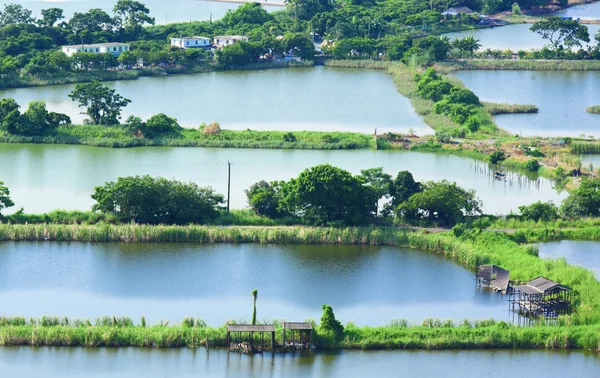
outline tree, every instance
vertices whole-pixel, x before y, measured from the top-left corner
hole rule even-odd
[[[240,25],[262,25],[275,18],[265,10],[260,3],[248,2],[250,3],[246,3],[234,10],[229,9],[221,20],[229,29],[234,29]]]
[[[14,202],[11,200],[10,196],[10,192],[8,188],[9,187],[4,186],[4,182],[0,180],[0,217],[1,219],[2,215],[1,213],[2,209],[7,208],[14,206]]]
[[[569,48],[576,46],[581,47],[583,42],[589,42],[590,40],[587,26],[584,25],[575,20],[564,20],[559,17],[550,17],[542,21],[534,23],[531,27],[530,30],[540,35],[545,39],[549,41],[552,47],[556,51],[562,49],[563,45]]]
[[[489,157],[489,162],[492,164],[497,164],[500,162],[505,160],[506,158],[506,156],[504,152],[502,151],[494,151]]]
[[[19,134],[32,135],[39,134],[50,126],[49,121],[49,114],[46,108],[46,103],[43,101],[33,101],[29,103],[28,110],[24,112],[23,117],[24,118],[21,123],[21,130],[19,130]]]
[[[480,40],[476,39],[472,36],[466,36],[466,37],[459,39],[453,41],[452,45],[459,50],[464,54],[470,57],[473,56],[474,52],[479,50],[481,47]]]
[[[286,52],[292,52],[294,55],[299,56],[304,59],[313,59],[315,52],[314,43],[308,35],[303,33],[289,33],[284,36],[282,41],[283,47]]]
[[[50,8],[48,9],[41,10],[42,18],[39,22],[41,26],[42,25],[48,27],[52,27],[60,20],[64,19],[63,9],[57,8]]]
[[[194,183],[188,183],[162,178],[154,178],[146,175],[132,177],[118,178],[117,182],[108,182],[104,185],[96,187],[91,197],[97,202],[92,206],[92,210],[115,215],[120,221],[132,221],[145,224],[176,224],[181,225],[193,223],[204,223],[216,218],[224,199],[222,195],[215,193],[211,187],[203,188]]]
[[[169,117],[162,113],[153,116],[147,120],[146,125],[146,130],[151,133],[155,134],[159,134],[166,133],[176,130],[181,129],[181,127],[178,123],[176,119]]]
[[[8,3],[10,4],[4,4],[4,10],[0,14],[0,28],[8,25],[29,24],[33,23],[32,11],[25,8],[21,5]]]
[[[398,207],[398,216],[410,222],[424,219],[430,224],[437,224],[441,226],[451,226],[463,220],[465,216],[473,216],[481,213],[481,201],[475,197],[475,191],[471,190],[466,190],[453,183],[444,180],[440,182],[427,182],[422,184],[423,190],[413,195],[405,202]]]
[[[143,25],[146,24],[155,25],[155,17],[149,16],[150,11],[145,5],[137,1],[131,0],[118,0],[113,9],[113,10],[119,23],[130,33],[128,37],[131,38],[136,39],[138,35],[143,32]]]
[[[127,50],[122,53],[117,59],[120,64],[125,65],[134,66],[137,62],[137,58],[136,54],[132,51],[131,50]]]
[[[297,178],[285,183],[281,186],[281,203],[280,207],[298,215],[313,224],[319,224],[338,223],[350,225],[364,224],[374,216],[377,197],[373,189],[365,185],[360,177],[353,177],[349,172],[332,166],[328,164],[323,164],[304,170]]]
[[[253,61],[254,57],[258,55],[255,46],[247,42],[241,41],[231,45],[225,46],[224,48],[217,50],[216,57],[218,62],[222,65],[226,67],[237,66],[242,66],[250,63]]]
[[[256,214],[270,218],[276,218],[282,215],[279,209],[279,196],[274,186],[263,180],[252,185],[249,189],[245,190],[249,206]]]
[[[344,336],[344,328],[340,321],[336,319],[333,310],[331,306],[327,304],[322,305],[323,312],[318,329],[319,333],[323,333],[332,337],[334,341],[338,342],[342,340]]]
[[[596,178],[592,179],[585,177],[582,180],[580,187],[572,191],[568,197],[564,200],[561,206],[561,211],[565,216],[570,218],[583,217],[596,217],[600,216],[600,179]]]
[[[259,290],[255,289],[253,290],[252,291],[253,301],[254,305],[253,306],[252,325],[255,325],[256,323],[256,317],[257,313],[256,308],[256,303],[257,299],[258,291]]]
[[[89,120],[92,124],[115,125],[119,124],[121,109],[132,101],[115,93],[115,90],[103,85],[99,81],[94,81],[90,83],[78,84],[75,88],[69,95],[72,100],[79,102],[79,107],[86,107],[86,113],[81,113],[88,116]]]
[[[296,17],[302,20],[309,20],[313,18],[316,14],[333,10],[336,7],[337,3],[335,0],[285,0],[286,4],[290,5],[293,10]]]
[[[390,194],[390,190],[393,184],[392,177],[388,174],[384,173],[382,167],[377,168],[372,168],[364,170],[361,170],[361,176],[366,186],[371,188],[374,192],[376,196],[377,200],[376,205],[376,215],[378,214],[379,200],[384,197],[388,197]]]
[[[541,221],[546,222],[552,221],[558,219],[558,208],[552,201],[544,202],[539,201],[528,206],[522,206],[518,207],[521,214],[520,217],[524,220],[531,220],[537,222]]]
[[[390,194],[392,198],[391,206],[395,209],[401,204],[407,201],[412,195],[417,193],[422,190],[420,183],[414,180],[412,173],[408,171],[400,171],[392,183],[390,187]]]

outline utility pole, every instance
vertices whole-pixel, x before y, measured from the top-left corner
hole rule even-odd
[[[227,202],[227,213],[231,212],[230,211],[230,197],[231,179],[231,164],[228,160],[227,165],[228,163],[228,183]]]

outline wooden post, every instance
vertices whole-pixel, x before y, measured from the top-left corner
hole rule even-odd
[[[286,338],[286,332],[285,325],[282,332],[283,345],[285,348]]]
[[[231,212],[230,211],[230,197],[231,179],[231,164],[228,160],[227,165],[228,163],[228,183],[227,202],[227,213]]]
[[[271,332],[271,346],[272,350],[274,350],[275,340],[275,332]]]
[[[227,348],[229,349],[230,345],[230,332],[228,329],[227,334],[226,340],[227,344]]]

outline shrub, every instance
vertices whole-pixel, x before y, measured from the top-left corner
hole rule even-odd
[[[489,157],[489,162],[492,164],[497,164],[500,162],[505,160],[506,158],[505,153],[502,151],[494,151]]]
[[[481,125],[479,119],[473,116],[469,116],[465,122],[464,125],[468,130],[472,132],[476,132],[480,129]]]
[[[521,206],[518,208],[521,213],[521,218],[524,220],[531,220],[537,222],[539,221],[548,222],[558,219],[558,208],[552,201],[544,202],[539,201],[528,206]]]
[[[156,134],[167,133],[174,130],[181,128],[176,119],[168,116],[162,113],[152,116],[146,123],[146,129],[150,132]]]
[[[525,164],[525,169],[532,172],[536,172],[539,170],[540,166],[539,161],[537,160],[528,160]]]
[[[220,124],[215,122],[207,126],[207,125],[203,123],[200,127],[200,132],[201,132],[205,135],[216,135],[220,134],[221,131]]]
[[[289,142],[291,143],[296,142],[297,138],[296,137],[293,133],[289,132],[283,135],[283,141],[285,142]]]

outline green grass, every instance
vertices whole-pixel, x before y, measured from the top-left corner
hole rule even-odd
[[[583,154],[600,154],[600,143],[588,142],[573,141],[570,145],[571,152],[576,155]]]
[[[493,103],[483,102],[484,106],[487,111],[492,115],[511,114],[519,114],[538,113],[539,110],[537,106],[533,105],[509,104]]]
[[[428,319],[418,326],[407,326],[407,322],[397,321],[387,326],[375,327],[358,327],[352,324],[346,325],[343,340],[336,342],[326,335],[315,331],[314,343],[320,348],[374,349],[470,349],[493,348],[562,349],[596,349],[600,343],[600,326],[547,326],[519,327],[491,320],[477,321],[463,321],[457,324],[443,320]],[[135,325],[127,318],[105,317],[94,322],[60,318],[31,319],[17,318],[0,319],[0,346],[51,346],[74,347],[125,347],[170,348],[182,347],[193,348],[205,346],[207,339],[210,346],[226,346],[226,326],[215,328],[206,326],[202,321],[190,321],[189,317],[176,326],[167,324],[149,326]],[[282,343],[282,330],[280,324],[276,323],[276,342]]]
[[[352,132],[286,131],[222,130],[218,135],[206,135],[195,129],[184,129],[180,131],[154,137],[136,137],[124,127],[118,126],[78,125],[60,126],[43,135],[37,136],[24,136],[8,134],[0,131],[0,143],[32,143],[55,144],[71,144],[117,148],[145,146],[198,147],[260,148],[293,149],[361,149],[374,148],[375,143],[372,135]],[[283,137],[291,134],[295,140]]]
[[[95,80],[104,81],[127,80],[134,80],[142,76],[150,76],[156,74],[149,71],[145,72],[130,70],[128,71],[88,71],[53,74],[49,76],[41,78],[37,78],[29,76],[14,78],[6,78],[0,81],[0,88],[18,88],[25,87],[44,86],[76,83],[87,82]]]
[[[600,105],[594,105],[586,108],[586,111],[593,114],[600,114]]]
[[[516,60],[476,59],[439,63],[436,64],[436,68],[439,68],[441,72],[447,73],[452,71],[465,70],[555,70],[578,71],[595,71],[600,70],[600,61],[594,60],[536,60],[522,59]]]

